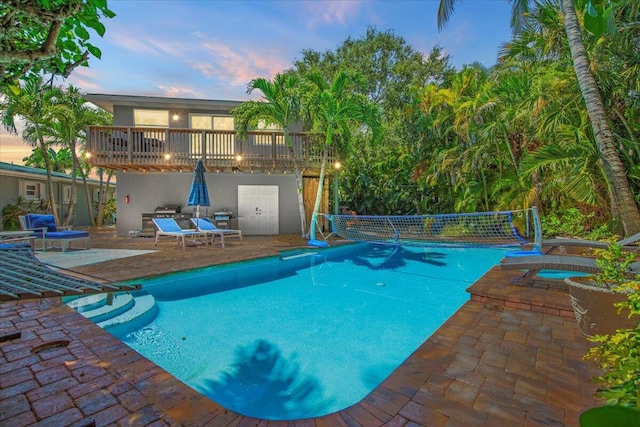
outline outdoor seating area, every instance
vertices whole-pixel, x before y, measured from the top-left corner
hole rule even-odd
[[[334,414],[295,422],[304,426],[355,425],[365,426],[414,424],[419,425],[577,425],[577,418],[583,410],[599,404],[592,394],[598,386],[590,379],[599,372],[581,357],[591,343],[578,332],[567,293],[509,284],[514,273],[495,267],[471,287],[471,299],[424,343],[389,377],[358,404]],[[0,417],[0,422],[13,423],[30,416],[32,420],[57,420],[60,426],[91,417],[100,425],[144,419],[157,425],[240,425],[262,421],[244,417],[220,406],[179,381],[71,309],[53,300],[29,301],[0,306],[0,331],[5,334],[22,330],[21,337],[6,340],[0,346],[0,356],[9,361],[0,373],[0,382],[5,390],[0,402],[15,408]],[[75,273],[128,281],[145,274],[160,274],[278,254],[282,251],[306,247],[306,242],[298,236],[245,236],[245,245],[231,245],[213,257],[194,257],[192,251],[176,251],[173,246],[162,245],[153,253],[73,268]],[[42,379],[57,375],[61,387],[56,395],[68,402],[65,410],[55,410],[44,416],[38,400],[54,383],[31,381],[33,386],[25,387],[30,378],[14,380],[9,370],[19,365],[28,371],[33,364],[36,377]],[[93,248],[151,249],[152,239],[118,237],[108,232],[92,233]],[[65,347],[53,347],[28,360],[17,356],[53,340],[70,342]],[[56,355],[69,362],[69,368],[64,368],[64,362],[54,363]],[[53,361],[43,366],[44,359]]]
[[[178,223],[172,218],[153,218],[152,220],[157,229],[155,233],[155,240],[154,245],[155,247],[161,237],[173,237],[177,242],[181,244],[183,251],[186,250],[188,239],[193,242],[195,247],[199,243],[205,245],[209,244],[209,234],[201,231],[182,229]]]
[[[63,252],[67,251],[73,242],[81,242],[86,250],[90,248],[90,237],[88,231],[78,230],[72,230],[72,226],[57,226],[53,214],[27,214],[19,216],[19,221],[23,231],[29,231],[33,232],[33,237],[42,251],[46,251],[48,248],[52,248],[55,244],[59,244]]]
[[[191,222],[193,223],[197,230],[211,235],[211,244],[216,236],[220,238],[222,248],[226,247],[225,246],[225,237],[235,237],[239,238],[242,244],[242,234],[241,230],[229,229],[220,229],[207,218],[191,218]]]

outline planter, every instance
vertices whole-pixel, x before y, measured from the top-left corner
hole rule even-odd
[[[631,329],[636,327],[638,323],[637,317],[628,318],[628,310],[622,310],[619,315],[614,304],[627,300],[624,294],[617,293],[605,288],[596,287],[593,283],[593,279],[588,277],[573,277],[565,278],[565,282],[569,288],[572,306],[577,320],[579,331],[586,336],[590,336],[615,333],[619,329]]]

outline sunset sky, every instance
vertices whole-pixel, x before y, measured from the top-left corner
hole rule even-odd
[[[106,26],[106,34],[102,39],[93,33],[91,41],[102,50],[102,59],[91,58],[89,67],[77,68],[63,84],[71,84],[88,93],[144,95],[208,99],[245,100],[247,83],[257,77],[271,78],[275,73],[291,68],[303,50],[311,49],[322,52],[335,49],[348,37],[355,39],[364,37],[369,26],[381,31],[389,30],[405,39],[412,48],[426,54],[436,45],[440,45],[451,58],[452,65],[457,67],[477,61],[487,66],[495,65],[499,46],[510,39],[510,4],[504,0],[468,0],[459,2],[450,22],[442,32],[438,32],[436,19],[439,0],[420,0],[270,1],[263,0],[243,1],[211,0],[179,1],[139,0],[133,1],[109,0],[109,7],[116,13],[116,17],[102,21]],[[16,136],[9,135],[3,128],[0,132],[0,161],[22,164],[22,158],[29,155],[31,149]]]

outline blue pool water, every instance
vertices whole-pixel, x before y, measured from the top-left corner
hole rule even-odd
[[[156,298],[160,313],[153,322],[134,331],[119,331],[118,335],[124,342],[192,387],[224,406],[245,415],[259,418],[285,420],[319,416],[340,410],[361,400],[396,368],[469,298],[465,289],[503,258],[505,249],[415,248],[359,244],[224,266],[164,276],[144,281],[142,289]]]

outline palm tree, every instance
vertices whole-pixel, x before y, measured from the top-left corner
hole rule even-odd
[[[27,79],[18,91],[14,91],[6,86],[3,93],[4,97],[0,104],[0,120],[5,128],[10,132],[17,133],[16,121],[20,119],[25,122],[26,128],[23,133],[23,139],[29,143],[39,147],[42,153],[46,170],[49,201],[56,224],[60,224],[51,171],[51,163],[48,150],[48,144],[43,128],[54,119],[56,112],[59,108],[56,104],[56,99],[61,95],[59,89],[46,87],[40,77]]]
[[[584,45],[575,6],[574,0],[561,0],[561,7],[564,20],[564,25],[575,71],[582,95],[586,105],[594,136],[603,166],[614,216],[619,216],[624,230],[627,235],[640,231],[640,212],[633,196],[615,141],[613,133],[607,119],[605,107],[595,79],[589,68],[589,62]],[[518,30],[523,13],[528,11],[530,0],[509,0],[513,3],[511,24],[514,29]],[[438,25],[440,29],[447,23],[457,1],[453,0],[440,0],[438,15]],[[600,7],[593,9],[602,11]],[[604,19],[600,13],[600,20]]]
[[[237,121],[236,127],[241,137],[245,137],[249,126],[255,126],[262,122],[266,124],[276,124],[283,128],[285,142],[294,170],[300,215],[302,236],[304,239],[307,235],[306,218],[302,188],[303,188],[303,179],[299,164],[299,153],[295,153],[290,134],[290,127],[299,120],[299,97],[296,92],[300,82],[299,76],[292,73],[278,74],[274,76],[273,82],[263,78],[254,79],[249,83],[247,93],[251,94],[256,88],[262,92],[264,101],[248,101],[243,103],[232,112]]]
[[[72,159],[72,175],[71,193],[66,217],[63,224],[67,225],[70,224],[73,216],[74,205],[76,196],[76,180],[78,173],[84,174],[84,170],[78,157],[78,141],[82,141],[85,137],[85,130],[88,125],[96,123],[96,111],[88,106],[86,101],[82,96],[79,89],[70,85],[66,90],[61,88],[61,95],[57,101],[60,107],[57,112],[55,119],[44,128],[44,132],[49,135],[53,143],[61,145],[70,151]]]
[[[312,132],[320,134],[324,136],[322,161],[317,192],[310,229],[310,241],[315,240],[315,233],[317,222],[317,218],[321,203],[326,170],[329,146],[335,145],[336,138],[342,137],[345,141],[349,141],[351,134],[351,126],[360,126],[367,125],[372,131],[372,139],[377,139],[381,130],[379,111],[364,97],[350,90],[350,84],[355,83],[344,71],[339,71],[329,86],[323,76],[317,72],[313,72],[306,76],[306,80],[310,85],[311,89],[304,101],[306,110],[312,123]]]

